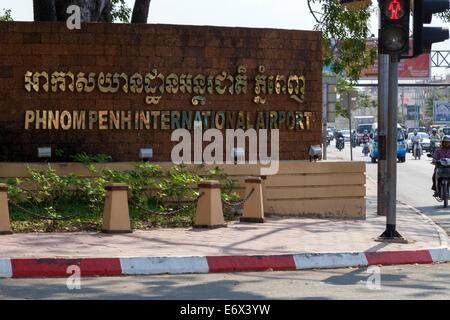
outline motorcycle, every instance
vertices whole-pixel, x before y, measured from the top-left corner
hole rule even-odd
[[[420,160],[422,153],[422,145],[418,142],[414,142],[413,149],[413,155],[415,159],[419,158],[419,160]]]
[[[342,137],[338,137],[336,143],[336,147],[340,152],[344,147],[344,138]]]
[[[430,153],[433,157],[434,155],[435,150],[437,150],[440,146],[440,142],[438,141],[431,141],[430,144]]]
[[[357,144],[356,138],[357,140],[356,136],[352,136],[351,141],[352,148],[354,148],[358,145]]]
[[[363,146],[363,150],[362,151],[365,157],[366,156],[370,153],[368,152],[370,152],[369,145],[366,141]]]
[[[437,182],[436,184],[438,192],[438,196],[436,199],[440,202],[444,201],[444,209],[448,206],[449,195],[450,191],[450,158],[444,158],[436,162],[436,178]],[[431,153],[427,155],[431,158]]]

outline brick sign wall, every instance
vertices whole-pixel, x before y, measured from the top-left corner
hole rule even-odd
[[[310,145],[320,144],[322,111],[321,102],[321,32],[304,31],[198,26],[109,24],[97,23],[82,24],[81,30],[67,30],[65,23],[1,22],[0,30],[0,161],[37,161],[37,147],[51,146],[53,155],[57,149],[59,156],[51,160],[70,160],[70,156],[81,152],[112,155],[113,161],[137,161],[140,147],[153,148],[153,161],[170,161],[171,149],[179,142],[170,142],[173,129],[184,128],[193,131],[194,120],[202,121],[204,129],[280,129],[280,160],[309,159],[307,153]]]

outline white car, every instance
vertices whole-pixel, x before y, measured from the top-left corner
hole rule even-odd
[[[427,133],[423,132],[417,132],[418,136],[420,136],[420,143],[421,145],[423,150],[429,152],[430,148],[430,141],[429,136]],[[411,138],[414,134],[415,133],[410,133],[408,134],[407,145],[407,152],[411,152],[412,150],[412,146],[413,146]]]
[[[350,141],[350,131],[348,130],[342,130],[341,132],[344,138],[344,141]]]

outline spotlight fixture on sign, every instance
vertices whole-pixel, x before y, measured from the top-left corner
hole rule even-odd
[[[39,147],[38,150],[38,158],[45,159],[47,162],[51,157],[51,147]]]
[[[309,149],[310,162],[311,162],[313,158],[315,162],[316,161],[317,161],[319,157],[322,153],[322,150],[320,146],[318,145],[311,145]]]
[[[151,158],[153,157],[153,152],[152,148],[141,148],[139,152],[139,158],[143,161],[147,161]]]
[[[235,147],[234,149],[233,147],[234,164],[236,164],[238,163],[238,159],[240,159],[245,162],[245,152],[243,148]]]

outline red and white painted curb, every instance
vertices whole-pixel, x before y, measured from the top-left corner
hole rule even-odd
[[[88,276],[101,275],[105,276],[122,275],[135,275],[197,273],[228,272],[243,271],[286,270],[294,270],[320,268],[336,268],[379,265],[450,262],[450,251],[447,246],[428,250],[349,253],[307,253],[283,255],[251,256],[191,256],[169,257],[138,257],[116,258],[26,258],[0,258],[0,278],[47,277],[66,277],[70,275],[67,271],[69,267],[74,265],[80,268],[81,276]]]

